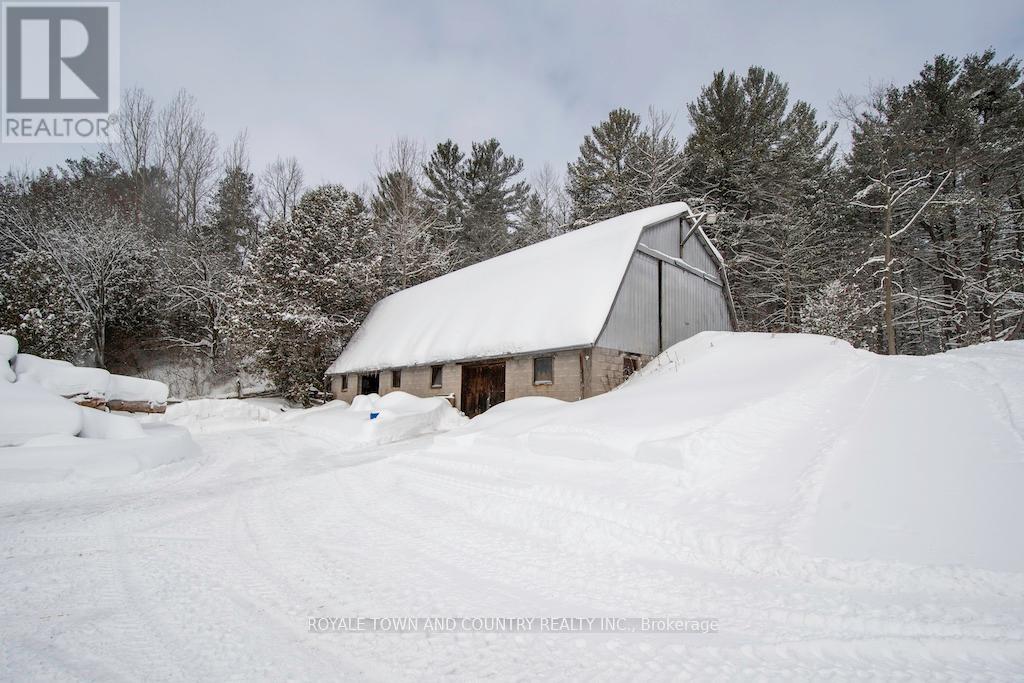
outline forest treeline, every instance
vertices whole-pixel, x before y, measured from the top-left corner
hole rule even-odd
[[[850,142],[838,151],[837,125],[794,97],[782,77],[758,66],[741,73],[717,72],[686,106],[690,133],[678,140],[673,117],[654,109],[642,114],[617,108],[583,137],[577,157],[561,173],[547,165],[528,176],[522,161],[493,138],[462,147],[450,139],[429,147],[402,137],[390,142],[363,187],[307,186],[299,160],[283,155],[258,171],[250,162],[245,132],[223,145],[209,128],[195,98],[183,90],[162,106],[138,87],[124,92],[113,141],[102,152],[35,173],[10,171],[0,188],[0,330],[17,335],[26,352],[136,371],[150,354],[229,376],[241,367],[267,378],[289,397],[306,403],[325,385],[322,373],[377,300],[442,273],[638,208],[675,200],[687,200],[725,257],[741,330],[824,333],[881,353],[925,354],[1024,334],[1024,88],[1019,60],[989,51],[960,58],[938,55],[911,82],[838,98],[831,113],[850,130]]]

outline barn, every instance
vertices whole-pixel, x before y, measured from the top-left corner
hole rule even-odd
[[[478,263],[386,297],[377,303],[345,349],[328,370],[334,396],[349,401],[357,395],[401,390],[419,396],[447,396],[470,417],[502,401],[527,396],[544,396],[573,401],[607,392],[664,349],[703,330],[733,330],[735,317],[721,256],[700,227],[700,218],[683,202],[675,202],[632,212]]]

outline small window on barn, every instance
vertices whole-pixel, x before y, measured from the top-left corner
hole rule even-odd
[[[400,369],[396,369],[392,371],[391,375],[392,379],[391,384],[392,388],[401,388],[401,380],[402,372]]]
[[[533,358],[533,383],[536,385],[553,384],[553,356],[543,356]]]
[[[431,388],[439,388],[442,386],[443,374],[443,365],[435,365],[431,367]]]
[[[623,380],[625,380],[640,369],[640,358],[636,356],[623,356]]]
[[[341,391],[348,391],[348,375],[344,373],[341,377]]]

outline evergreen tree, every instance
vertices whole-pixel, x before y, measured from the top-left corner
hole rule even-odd
[[[638,169],[644,165],[637,158],[637,148],[641,125],[639,116],[625,108],[611,111],[607,120],[593,127],[591,133],[585,136],[577,160],[569,164],[567,173],[568,193],[572,203],[572,225],[578,228],[639,208],[642,197]]]
[[[239,166],[228,168],[218,184],[213,203],[213,210],[208,230],[212,245],[219,251],[236,253],[246,245],[251,245],[257,230],[255,179],[253,175]]]
[[[493,138],[481,143],[473,143],[472,150],[466,169],[466,197],[467,211],[463,229],[459,234],[462,249],[470,262],[480,261],[507,250],[519,216],[529,194],[529,185],[524,181],[514,179],[523,172],[523,160],[506,154],[497,140]]]
[[[506,154],[497,140],[493,138],[480,143],[474,142],[468,159],[459,149],[458,145],[450,140],[439,144],[423,169],[426,182],[424,193],[428,207],[442,228],[454,236],[456,261],[463,265],[474,263],[501,253],[510,247],[519,216],[529,194],[529,184],[515,178],[523,172],[523,161]]]
[[[381,276],[381,241],[373,228],[371,218],[361,198],[338,185],[325,185],[306,192],[296,205],[290,220],[271,224],[249,271],[237,279],[228,314],[229,332],[243,354],[250,357],[253,368],[267,376],[287,398],[310,405],[312,391],[326,388],[324,371],[362,321],[372,304],[388,292]]]
[[[423,170],[426,181],[424,192],[427,204],[437,222],[446,229],[452,232],[456,232],[462,229],[466,213],[467,189],[465,155],[460,150],[458,145],[450,139],[438,144]]]
[[[415,180],[408,173],[398,170],[391,170],[378,177],[377,189],[371,201],[374,224],[385,252],[382,275],[389,291],[398,291],[448,272],[452,266],[453,245],[446,232],[438,224]]]
[[[512,237],[510,246],[515,249],[531,245],[554,236],[551,217],[540,196],[537,192],[531,192],[524,205],[521,219],[518,223],[518,227]]]
[[[732,271],[732,288],[741,324],[748,329],[791,332],[799,328],[799,309],[805,297],[836,273],[827,252],[838,222],[834,204],[829,204],[829,190],[833,185],[834,127],[817,121],[815,110],[802,101],[789,105],[788,86],[776,75],[759,67],[751,67],[743,77],[719,71],[688,108],[693,128],[685,147],[687,167],[683,182],[695,204],[716,211],[719,219],[710,230]]]
[[[858,212],[853,215],[868,247],[864,267],[865,287],[876,290],[881,301],[889,352],[930,353],[983,340],[1006,338],[1020,334],[1024,299],[1024,274],[1021,269],[1022,247],[1020,184],[1024,138],[1024,102],[1019,61],[1012,59],[998,61],[992,51],[958,60],[941,54],[925,65],[917,79],[903,88],[889,88],[877,94],[866,109],[854,117],[853,145],[848,158],[849,193]]]
[[[69,294],[57,265],[38,252],[29,251],[16,254],[0,271],[0,334],[8,334],[18,338],[21,352],[34,354],[43,357],[71,361],[76,361],[89,346],[89,320]]]

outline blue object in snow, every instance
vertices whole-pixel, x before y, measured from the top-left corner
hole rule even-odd
[[[370,419],[372,420],[376,419],[379,415],[381,413],[377,412],[371,412],[370,415]]]

